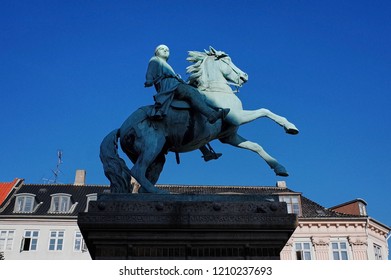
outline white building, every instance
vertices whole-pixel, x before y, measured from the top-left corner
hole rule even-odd
[[[10,192],[7,199],[0,205],[0,251],[4,252],[4,258],[7,260],[13,260],[20,259],[27,260],[32,259],[39,260],[62,259],[66,260],[79,259],[91,259],[83,240],[79,229],[77,225],[77,217],[79,212],[87,210],[88,202],[92,199],[96,199],[98,193],[108,190],[108,186],[63,185],[30,185],[22,183],[14,187]]]

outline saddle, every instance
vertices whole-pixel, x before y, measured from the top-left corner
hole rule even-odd
[[[168,108],[162,111],[161,110],[161,109],[156,107],[156,105],[154,106],[152,106],[152,108],[146,112],[149,119],[153,121],[159,121],[164,119],[165,113],[162,113],[168,109]],[[189,110],[191,107],[189,103],[187,101],[183,100],[173,99],[168,106],[174,109],[181,110]]]
[[[172,107],[176,109],[190,109],[191,107],[189,103],[187,101],[183,100],[173,99],[173,100],[170,105]]]

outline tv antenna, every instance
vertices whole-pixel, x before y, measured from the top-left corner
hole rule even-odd
[[[60,169],[60,165],[64,162],[62,160],[63,154],[62,150],[58,150],[57,153],[57,162],[56,167],[52,172],[54,176],[54,179],[49,179],[43,178],[43,182],[44,181],[48,184],[52,183],[55,184],[57,183],[57,180],[60,173],[62,173]]]

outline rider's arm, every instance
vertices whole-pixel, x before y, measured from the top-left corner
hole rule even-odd
[[[156,60],[152,59],[151,59],[148,65],[148,67],[146,75],[146,80],[144,84],[145,87],[150,87],[154,85],[154,83],[158,77],[159,68],[159,64]]]

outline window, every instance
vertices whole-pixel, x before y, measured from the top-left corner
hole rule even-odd
[[[52,231],[50,232],[49,247],[49,251],[60,251],[63,249],[64,237],[64,231]]]
[[[35,201],[35,195],[29,194],[18,194],[16,197],[16,201],[15,205],[14,212],[33,212]]]
[[[287,196],[280,196],[279,200],[281,201],[279,202],[286,202],[287,206],[288,213],[293,213],[299,215],[300,215],[300,211],[299,196],[297,195],[291,195]]]
[[[0,251],[11,250],[12,250],[14,235],[14,230],[1,230],[0,233]]]
[[[74,247],[74,251],[78,251],[85,252],[87,251],[87,247],[86,246],[82,236],[80,232],[75,232]]]
[[[54,194],[53,196],[52,194],[51,208],[50,212],[55,213],[65,213],[69,212],[71,205],[71,195],[67,194]]]
[[[331,244],[333,259],[336,260],[348,260],[348,253],[347,246],[347,242],[332,242]]]
[[[311,248],[311,243],[309,242],[297,242],[295,243],[296,259],[299,260],[310,260],[312,259]]]
[[[38,230],[26,230],[23,237],[21,247],[21,251],[36,251],[38,242],[39,232]]]
[[[365,216],[367,215],[366,211],[366,207],[365,204],[364,204],[361,202],[359,202],[358,207],[359,205],[359,209],[360,215]]]
[[[374,248],[375,258],[376,260],[380,260],[384,259],[382,257],[382,253],[381,246],[380,246],[376,244],[374,244]]]
[[[96,201],[97,199],[97,194],[95,193],[91,194],[88,194],[87,196],[87,200],[85,212],[89,211],[88,210],[90,200],[91,201]]]

